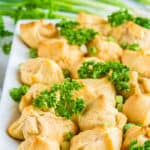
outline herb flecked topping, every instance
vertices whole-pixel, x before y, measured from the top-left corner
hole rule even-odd
[[[107,63],[102,62],[86,61],[85,63],[84,61],[78,71],[78,74],[80,78],[99,78],[107,75],[109,76],[109,80],[113,82],[114,85],[117,90],[126,90],[126,91],[130,89],[129,82],[129,68],[126,66],[118,62],[105,62]]]
[[[124,41],[121,45],[121,46],[123,49],[127,49],[133,51],[139,51],[141,49],[138,43],[135,43],[129,44],[125,42]]]
[[[80,90],[83,86],[76,81],[68,78],[62,83],[60,84],[55,84],[52,86],[50,91],[48,91],[46,90],[41,92],[39,96],[34,99],[33,104],[35,107],[43,109],[54,108],[55,111],[57,115],[68,118],[68,119],[72,117],[72,115],[77,114],[78,114],[84,109],[85,105],[84,100],[81,98],[77,97],[73,97],[74,90],[75,91],[76,91]]]
[[[150,140],[145,141],[143,145],[138,145],[138,143],[136,139],[135,141],[133,141],[130,143],[129,150],[149,150],[150,148]]]
[[[131,21],[132,21],[137,24],[145,28],[150,29],[150,20],[149,18],[135,17],[131,14],[129,12],[127,9],[123,9],[121,10],[120,10],[111,14],[112,15],[108,16],[108,20],[110,24],[114,27],[118,26],[126,22]]]
[[[57,27],[60,27],[60,34],[66,38],[68,40],[69,44],[76,45],[81,45],[85,44],[93,39],[95,35],[99,34],[98,33],[92,29],[88,28],[76,28],[79,24],[78,22],[74,21],[68,21],[62,20],[61,22],[56,24]]]
[[[115,27],[116,26],[118,26],[128,21],[132,21],[133,20],[133,16],[129,13],[127,9],[125,9],[112,13],[109,17],[108,15],[108,20],[111,25]]]

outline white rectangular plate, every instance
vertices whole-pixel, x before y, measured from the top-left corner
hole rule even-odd
[[[29,59],[28,50],[29,48],[25,46],[18,36],[19,34],[19,26],[21,23],[30,22],[28,21],[19,21],[17,24],[13,40],[12,49],[11,47],[11,52],[8,65],[4,83],[0,104],[0,150],[17,150],[17,149],[19,142],[16,140],[10,137],[7,133],[7,129],[10,124],[17,118],[18,118],[19,114],[18,109],[18,105],[10,98],[9,93],[10,89],[14,87],[18,87],[20,85],[17,74],[18,69],[20,64],[26,60]],[[52,20],[54,21],[50,21],[50,22],[55,23],[59,20]]]

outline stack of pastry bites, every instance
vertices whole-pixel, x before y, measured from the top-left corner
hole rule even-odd
[[[128,150],[131,142],[137,140],[141,145],[146,140],[150,139],[150,134],[148,125],[150,124],[150,71],[149,67],[150,63],[149,49],[150,45],[150,30],[144,28],[132,22],[128,22],[117,27],[113,27],[105,20],[99,17],[81,13],[78,16],[77,20],[82,28],[92,28],[99,33],[89,42],[84,45],[71,45],[65,37],[61,36],[59,29],[53,24],[42,21],[38,21],[22,24],[20,26],[20,36],[23,42],[29,47],[37,50],[38,57],[28,60],[22,64],[19,69],[19,73],[21,82],[30,86],[30,88],[26,94],[22,97],[19,104],[19,108],[21,115],[16,121],[12,123],[8,129],[9,135],[17,139],[22,141],[18,149],[21,150],[121,150],[119,149]],[[72,117],[70,119],[57,115],[53,109],[43,110],[32,105],[35,98],[44,90],[51,90],[52,85],[58,83],[63,83],[65,79],[63,73],[64,68],[65,69],[69,70],[72,79],[83,85],[83,88],[73,94],[84,99],[85,106],[84,110],[79,114]],[[107,76],[96,79],[79,79],[78,71],[82,64],[87,61],[102,62],[113,61],[117,61],[129,67],[130,69],[130,79],[129,83],[132,88],[127,92],[118,93],[125,97],[125,102],[123,105],[122,113],[115,108],[116,104],[115,97],[118,94],[113,84],[108,78]],[[132,43],[137,41],[142,49],[139,51],[123,50],[120,45],[123,42]],[[128,121],[142,126],[133,125],[126,133],[123,140],[123,128]],[[86,50],[91,46],[97,48],[97,53],[90,55]],[[65,137],[68,132],[74,134],[70,141],[67,141]],[[116,42],[107,39],[111,36],[116,39]]]

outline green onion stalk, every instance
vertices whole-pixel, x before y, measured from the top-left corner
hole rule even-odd
[[[150,0],[134,0],[137,2],[142,3],[146,5],[150,5]]]
[[[123,3],[119,0],[112,2],[109,0],[101,0],[103,1],[97,0],[87,0],[89,1],[82,0],[73,0],[75,1],[65,0],[58,1],[52,0],[6,0],[1,0],[0,5],[0,15],[3,16],[8,16],[12,17],[16,21],[20,19],[27,19],[54,18],[65,18],[65,14],[67,18],[69,16],[65,13],[75,14],[79,12],[84,12],[97,15],[100,16],[104,15],[104,11],[106,11],[107,14],[107,11],[113,12],[113,11],[117,10],[118,6],[120,8],[126,8],[128,7],[130,9],[127,5]],[[61,16],[60,12],[64,12],[63,16],[62,14]]]

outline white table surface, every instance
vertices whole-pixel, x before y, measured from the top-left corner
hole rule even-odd
[[[1,46],[2,48],[3,43],[10,42],[12,38],[13,37],[9,37],[9,38],[0,39],[0,94],[1,92],[1,88],[2,90],[3,83],[5,76],[5,74],[6,70],[9,57],[9,55],[5,55],[2,51]],[[4,17],[5,25],[5,27],[9,30],[13,32],[15,28],[15,26],[13,22],[10,18],[6,17]]]
[[[1,90],[3,86],[3,82],[5,77],[5,74],[6,70],[9,57],[9,55],[7,55],[3,54],[1,47],[0,49],[0,92],[1,94]],[[150,17],[150,8],[145,8],[141,5],[137,5],[131,0],[122,0],[126,2],[131,6],[138,10],[138,11],[137,15],[141,15],[143,16]],[[4,19],[6,28],[10,30],[10,31],[14,31],[15,27],[15,25],[14,25],[12,20],[10,18],[6,17]],[[8,42],[10,41],[12,37],[9,37],[11,38],[0,39],[0,48],[2,44],[3,43]]]

